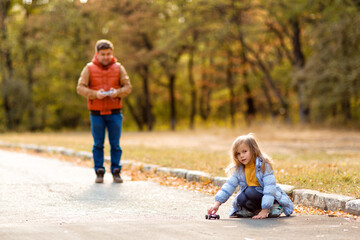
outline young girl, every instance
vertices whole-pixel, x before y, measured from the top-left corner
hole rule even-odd
[[[208,210],[208,214],[215,214],[222,203],[225,203],[234,192],[239,185],[240,190],[233,202],[233,206],[230,212],[230,217],[251,217],[255,219],[262,219],[268,217],[279,217],[283,211],[286,216],[290,216],[294,208],[293,204],[287,194],[282,191],[280,187],[276,185],[276,181],[273,172],[271,159],[260,150],[253,134],[247,134],[239,137],[233,142],[231,152],[232,162],[226,171],[231,174],[226,182],[215,196],[215,203]]]

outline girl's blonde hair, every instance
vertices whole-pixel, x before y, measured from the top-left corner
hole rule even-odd
[[[239,136],[238,139],[237,137],[233,143],[230,151],[231,163],[226,169],[226,173],[230,174],[234,172],[235,171],[239,170],[240,167],[244,167],[244,165],[238,160],[236,156],[238,149],[241,144],[246,144],[249,148],[250,149],[251,161],[255,161],[259,156],[263,161],[263,163],[261,169],[264,174],[266,168],[265,163],[269,165],[272,170],[273,166],[273,163],[270,157],[261,151],[261,150],[258,145],[253,133],[248,133],[250,134]]]

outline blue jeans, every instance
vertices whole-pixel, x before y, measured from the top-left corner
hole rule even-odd
[[[239,208],[244,208],[250,211],[250,212],[254,212],[257,210],[261,209],[261,203],[263,195],[263,194],[256,190],[257,187],[252,186],[248,186],[237,198],[237,204]]]
[[[115,113],[117,114],[103,115],[90,115],[91,129],[92,135],[94,140],[93,151],[94,166],[95,172],[99,169],[105,169],[103,165],[104,161],[104,150],[105,130],[108,129],[108,136],[111,148],[110,152],[111,158],[111,174],[117,168],[121,169],[120,161],[122,153],[122,150],[119,143],[122,130],[122,123],[123,117],[121,113]]]

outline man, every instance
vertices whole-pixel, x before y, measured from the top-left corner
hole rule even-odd
[[[78,81],[77,89],[77,93],[87,98],[90,112],[91,131],[94,141],[93,150],[94,167],[96,175],[95,183],[103,183],[105,169],[103,165],[104,161],[104,150],[105,130],[108,129],[108,135],[111,148],[110,152],[111,156],[111,172],[115,183],[122,183],[123,181],[120,175],[121,171],[120,158],[121,160],[122,150],[119,144],[122,128],[122,123],[123,117],[121,111],[122,107],[122,103],[121,99],[126,96],[131,92],[132,88],[130,81],[125,69],[117,60],[113,55],[113,44],[107,40],[99,40],[96,44],[95,49],[96,53],[91,62],[85,66]]]

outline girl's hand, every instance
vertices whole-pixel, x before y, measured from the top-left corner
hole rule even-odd
[[[268,217],[269,213],[269,209],[262,209],[258,214],[251,218],[256,219],[263,219]]]
[[[219,201],[217,201],[212,205],[214,206],[211,206],[208,210],[208,214],[215,214],[218,210],[221,204]]]

